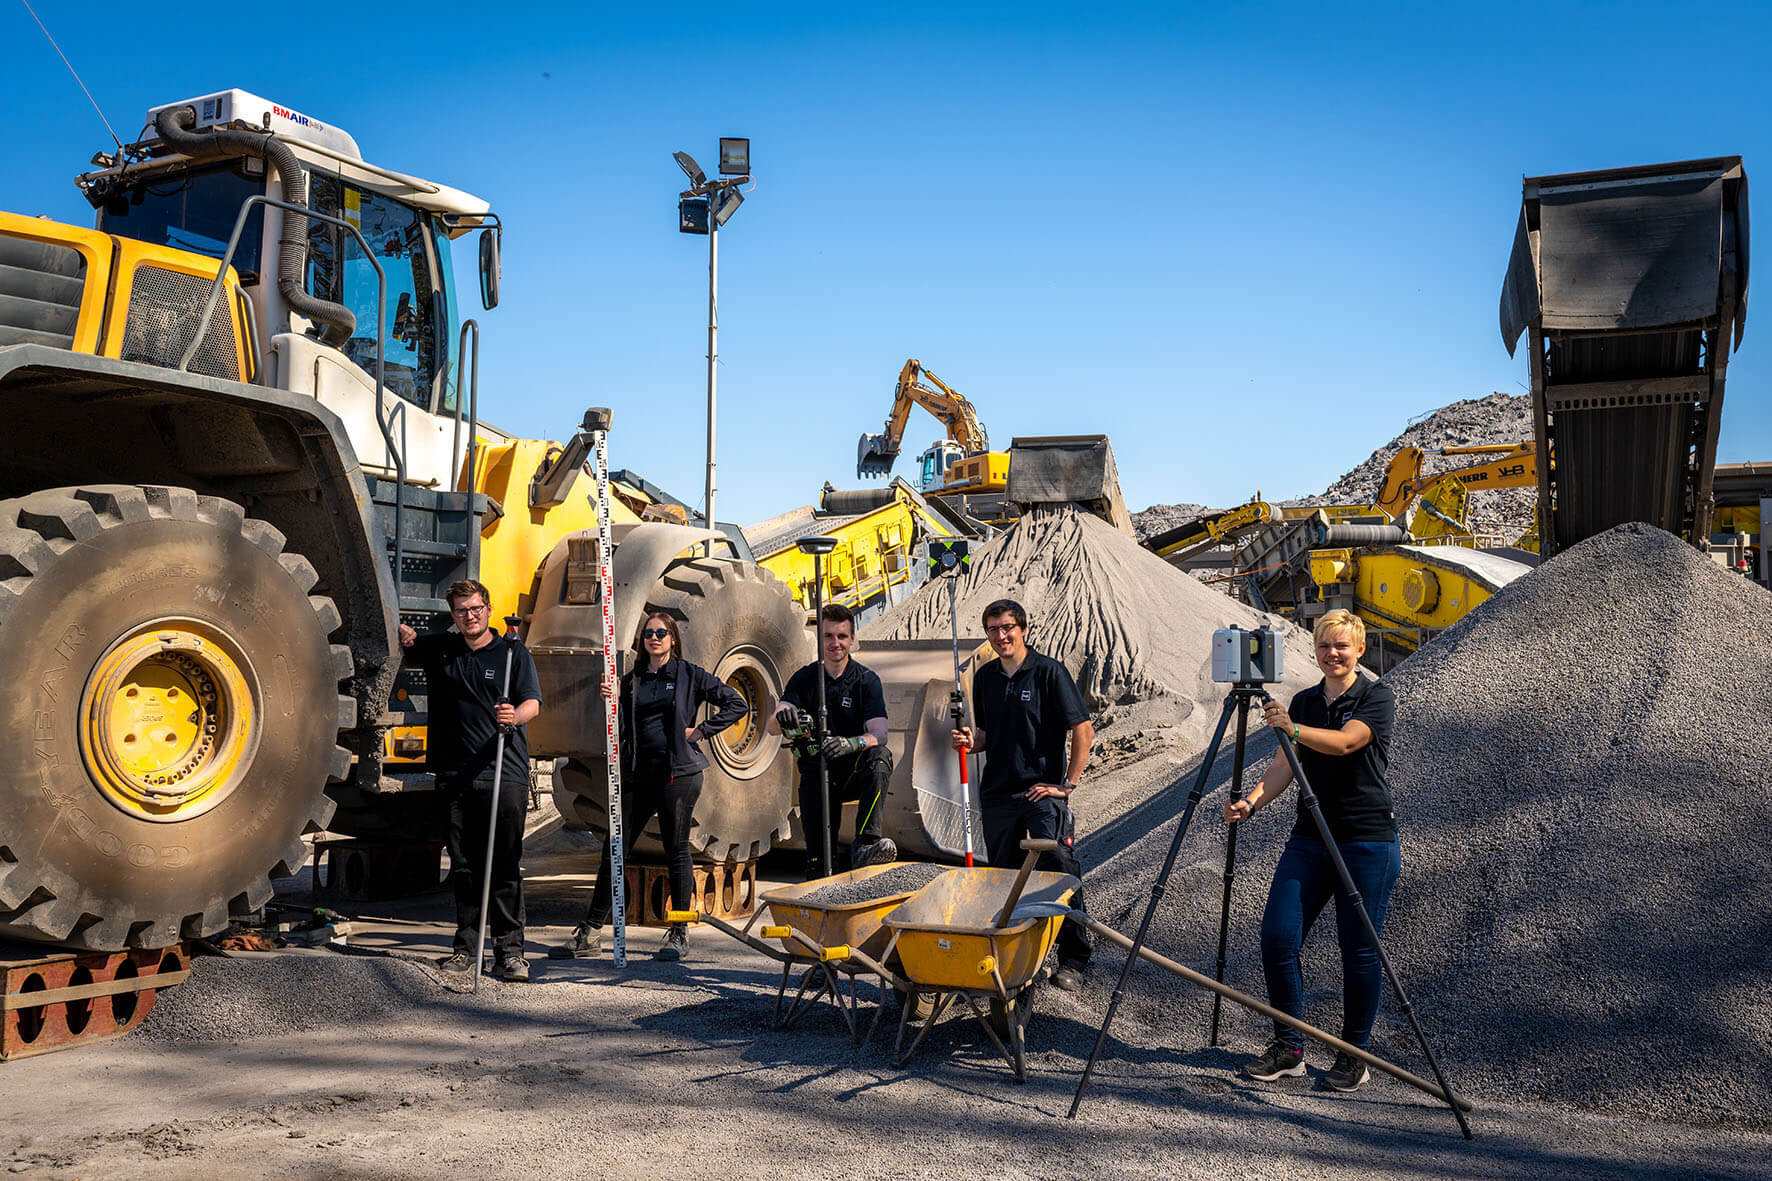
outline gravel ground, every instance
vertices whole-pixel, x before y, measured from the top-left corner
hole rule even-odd
[[[689,960],[668,965],[637,956],[622,974],[605,961],[539,962],[532,985],[486,981],[479,996],[431,992],[414,976],[359,957],[287,981],[281,1001],[338,1015],[298,1033],[148,1044],[134,1038],[5,1065],[7,1118],[0,1125],[0,1163],[23,1175],[61,1177],[520,1177],[533,1175],[920,1178],[956,1177],[1237,1178],[1259,1175],[1375,1180],[1408,1177],[1752,1178],[1765,1176],[1772,1137],[1594,1116],[1542,1104],[1484,1103],[1472,1117],[1476,1141],[1463,1142],[1444,1108],[1384,1079],[1349,1097],[1298,1085],[1267,1087],[1234,1076],[1241,1053],[1202,1049],[1194,1028],[1119,1023],[1078,1120],[1063,1118],[1100,1019],[1096,1004],[1047,991],[1036,1000],[1026,1086],[1016,1086],[972,1019],[944,1021],[902,1072],[888,1065],[889,1026],[856,1050],[832,1009],[820,1006],[789,1032],[769,1029],[774,969],[733,941],[697,933]],[[330,999],[404,989],[402,1013],[373,1022],[345,1019]],[[231,965],[200,959],[187,990],[189,1012],[239,984]]]
[[[1454,1084],[1487,1101],[1535,1100],[1705,1125],[1767,1129],[1772,1080],[1772,880],[1764,836],[1772,827],[1767,703],[1772,700],[1772,597],[1659,530],[1627,525],[1572,548],[1514,584],[1390,675],[1401,705],[1391,763],[1405,863],[1387,924],[1386,947]],[[1082,842],[1092,907],[1111,926],[1134,930],[1167,851],[1193,767],[1166,793],[1154,793]],[[1189,837],[1154,927],[1152,945],[1205,972],[1213,966],[1224,861],[1224,826],[1216,812],[1229,771],[1227,750]],[[1228,981],[1262,996],[1256,937],[1267,880],[1292,821],[1290,800],[1264,813],[1240,835]],[[1142,970],[1126,1009],[1136,1022],[1204,1028],[1208,1004],[1184,984]],[[1306,945],[1307,1018],[1333,1031],[1339,1027],[1339,971],[1331,914]],[[1393,998],[1387,998],[1373,1044],[1419,1074],[1427,1069]],[[1265,730],[1251,741],[1250,783],[1275,753]],[[1231,1026],[1252,1046],[1265,1035],[1261,1020],[1236,1011]],[[1093,1000],[1104,1005],[1108,981],[1093,980]]]
[[[864,879],[834,883],[798,897],[795,903],[815,907],[834,908],[872,901],[920,889],[947,871],[949,866],[914,862],[906,862]]]

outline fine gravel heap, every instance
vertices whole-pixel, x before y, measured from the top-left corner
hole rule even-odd
[[[907,862],[863,879],[833,883],[794,898],[795,904],[829,909],[871,902],[917,891],[945,873],[950,867],[944,865],[914,862]]]
[[[167,1043],[231,1042],[349,1024],[360,1028],[365,1039],[389,1036],[399,1020],[431,1005],[448,992],[433,972],[406,959],[330,955],[262,955],[195,959],[190,981],[159,994],[152,1012],[133,1036],[138,1040]]]
[[[981,613],[991,601],[1006,597],[1019,601],[1029,613],[1029,646],[1061,661],[1071,670],[1100,727],[1114,710],[1154,702],[1141,723],[1170,729],[1193,750],[1204,745],[1218,719],[1226,688],[1210,680],[1210,639],[1220,628],[1274,626],[1287,635],[1286,665],[1294,685],[1309,683],[1313,652],[1307,634],[1277,617],[1260,613],[1202,585],[1094,516],[1073,506],[1037,506],[999,537],[974,553],[969,567],[957,576],[960,634],[976,643],[984,638]],[[944,638],[950,634],[949,586],[939,578],[864,629],[864,640]]]
[[[1387,920],[1384,944],[1455,1087],[1492,1098],[1533,1100],[1764,1129],[1772,1083],[1772,877],[1764,837],[1772,828],[1767,701],[1772,701],[1772,594],[1724,570],[1678,539],[1645,525],[1626,525],[1576,545],[1517,581],[1388,675],[1400,703],[1390,765],[1403,851],[1403,872]],[[1189,837],[1153,931],[1153,946],[1210,971],[1223,869],[1224,760]],[[1088,878],[1093,908],[1106,921],[1129,932],[1144,911],[1192,770],[1143,811],[1142,832]],[[1295,792],[1245,826],[1240,839],[1228,982],[1264,996],[1256,939],[1267,883],[1293,818]],[[1141,970],[1124,1011],[1150,1025],[1149,1037],[1201,1044],[1207,1002],[1175,979]],[[1331,907],[1306,945],[1306,1020],[1338,1032],[1340,979]],[[1388,988],[1374,1050],[1426,1074],[1419,1050]],[[1225,1037],[1233,1048],[1255,1050],[1269,1037],[1265,1020],[1233,1008]],[[1265,731],[1250,746],[1256,775],[1275,752]],[[1090,987],[1105,994],[1109,973],[1096,973]],[[1312,1064],[1326,1064],[1329,1052],[1313,1045]]]

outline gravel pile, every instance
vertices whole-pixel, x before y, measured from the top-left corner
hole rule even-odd
[[[1313,666],[1308,634],[1273,616],[1262,614],[1206,587],[1092,515],[1071,506],[1041,506],[1024,516],[1000,537],[975,552],[968,568],[960,574],[958,610],[961,633],[976,643],[984,639],[981,612],[993,599],[1016,598],[1030,614],[1029,645],[1066,664],[1102,725],[1102,712],[1146,702],[1162,703],[1161,720],[1151,724],[1170,727],[1195,749],[1204,744],[1218,716],[1225,689],[1210,682],[1210,637],[1214,630],[1235,625],[1250,628],[1271,624],[1289,633],[1286,663],[1301,686]],[[950,633],[948,585],[937,579],[864,629],[864,639],[946,638]]]
[[[336,955],[268,955],[195,959],[190,980],[161,994],[134,1038],[162,1043],[226,1042],[347,1025],[360,1028],[365,1039],[383,1036],[448,994],[433,973],[406,959]]]
[[[1379,491],[1387,465],[1401,448],[1412,445],[1427,453],[1422,471],[1430,475],[1481,460],[1480,456],[1438,456],[1431,453],[1445,447],[1516,442],[1532,439],[1530,397],[1497,392],[1483,398],[1462,400],[1436,410],[1410,423],[1407,428],[1317,495],[1277,502],[1282,505],[1369,504]],[[1470,499],[1468,513],[1472,526],[1478,533],[1498,535],[1511,542],[1532,525],[1536,491],[1525,488],[1477,492]],[[1156,505],[1132,516],[1134,527],[1141,540],[1210,511],[1202,505]]]
[[[1153,536],[1191,521],[1209,511],[1208,506],[1191,503],[1153,505],[1131,516],[1137,538],[1141,543]]]
[[[834,883],[800,896],[795,902],[804,905],[826,908],[849,906],[917,891],[945,873],[950,866],[915,862],[906,862],[864,879]]]
[[[1401,708],[1391,763],[1405,870],[1387,921],[1386,946],[1455,1085],[1489,1098],[1540,1100],[1696,1122],[1767,1128],[1772,1080],[1772,874],[1764,840],[1772,825],[1767,702],[1772,701],[1772,594],[1725,571],[1679,540],[1647,526],[1625,525],[1573,547],[1519,580],[1390,674]],[[1154,926],[1152,944],[1207,972],[1215,949],[1225,827],[1217,817],[1227,751]],[[1110,924],[1132,930],[1163,860],[1190,776],[1142,811],[1139,834],[1114,851],[1111,833],[1085,841],[1093,908]],[[1266,886],[1294,813],[1291,798],[1264,813],[1241,834],[1229,982],[1263,996],[1256,937]],[[1200,1045],[1208,1004],[1187,985],[1142,971],[1123,1012],[1149,1025],[1147,1036]],[[1339,1029],[1339,970],[1332,915],[1325,915],[1306,948],[1307,1020]],[[1388,995],[1375,1036],[1376,1049],[1426,1073],[1394,998]],[[1228,1023],[1228,1045],[1254,1051],[1267,1038],[1266,1022],[1235,1008]],[[1265,733],[1251,743],[1254,776],[1275,752]],[[1110,972],[1091,978],[1104,1003]]]

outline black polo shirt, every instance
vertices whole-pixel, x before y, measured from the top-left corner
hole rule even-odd
[[[826,726],[827,734],[842,737],[858,737],[866,733],[866,721],[887,716],[883,685],[878,675],[851,658],[841,678],[825,677],[827,715]],[[817,661],[795,672],[784,689],[780,700],[810,714],[816,711],[818,666]]]
[[[1059,784],[1068,770],[1066,743],[1070,730],[1090,717],[1084,698],[1063,663],[1031,649],[1013,677],[1005,675],[1000,658],[986,663],[974,674],[972,700],[975,724],[986,736],[985,764],[979,787],[981,801],[1018,795],[1037,783]]]
[[[1336,756],[1313,751],[1301,744],[1297,746],[1301,765],[1319,801],[1324,816],[1335,841],[1392,841],[1396,834],[1392,800],[1387,777],[1389,747],[1394,728],[1396,699],[1389,685],[1360,675],[1348,690],[1326,703],[1323,682],[1294,696],[1287,712],[1298,726],[1340,730],[1351,720],[1361,721],[1372,731],[1372,741],[1351,755]],[[1320,836],[1301,802],[1293,834],[1320,840]]]
[[[462,636],[453,630],[421,634],[403,656],[406,661],[424,667],[427,683],[427,732],[431,770],[440,777],[461,779],[492,778],[498,734],[494,711],[502,690],[507,650],[512,655],[509,700],[515,706],[541,697],[534,661],[525,647],[498,635],[478,650],[470,649]],[[525,729],[519,725],[505,743],[504,782],[528,782],[528,752]]]

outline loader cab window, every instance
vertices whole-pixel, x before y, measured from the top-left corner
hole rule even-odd
[[[442,360],[443,304],[435,280],[430,226],[424,214],[392,199],[317,170],[310,173],[312,208],[350,221],[369,244],[387,279],[383,325],[385,380],[389,390],[421,409],[429,409]],[[377,345],[377,272],[347,232],[314,220],[309,229],[308,285],[312,294],[344,304],[356,315],[357,327],[342,350],[367,373],[374,374]]]
[[[134,181],[109,194],[99,207],[98,229],[110,234],[221,258],[244,201],[264,191],[264,178],[243,175],[238,162],[216,166],[180,170]],[[263,206],[255,206],[249,215],[233,260],[235,269],[249,285],[260,272]]]

